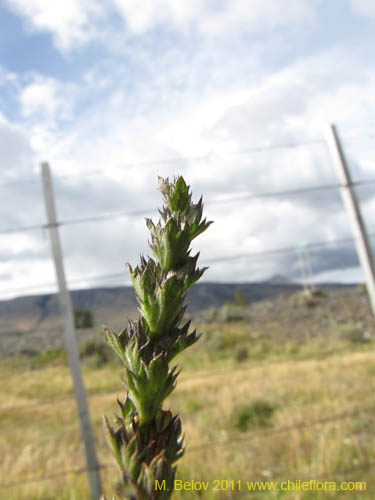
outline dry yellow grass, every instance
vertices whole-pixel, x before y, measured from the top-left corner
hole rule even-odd
[[[271,363],[249,362],[219,370],[217,365],[203,371],[181,373],[177,388],[166,404],[174,411],[180,413],[186,438],[187,451],[179,466],[177,477],[187,481],[296,479],[367,480],[367,492],[342,494],[334,498],[373,499],[375,483],[368,470],[360,470],[340,475],[341,470],[360,468],[373,460],[373,412],[370,408],[373,402],[372,380],[374,373],[375,354],[369,350],[330,356],[320,360],[282,361]],[[0,489],[0,498],[10,500],[89,500],[89,491],[84,473],[73,473],[63,476],[58,473],[84,468],[85,464],[74,402],[71,398],[72,392],[69,368],[63,365],[49,366],[41,370],[24,370],[11,365],[4,365],[1,372],[2,382],[0,389],[0,483],[10,487]],[[120,379],[120,370],[111,364],[99,369],[85,368],[84,373],[100,462],[104,464],[113,464],[112,457],[104,441],[101,426],[101,415],[111,416],[116,409],[115,396],[124,394]],[[269,427],[250,427],[245,433],[234,426],[237,410],[257,399],[265,400],[275,407]],[[176,493],[175,498],[207,499],[230,499],[236,496],[230,491],[213,492],[211,488],[207,493],[189,492]],[[307,492],[274,492],[260,498],[283,498],[288,499],[333,498],[331,494],[319,493],[319,497]],[[102,470],[103,486],[111,494],[117,475],[115,468],[109,467]],[[354,415],[309,426],[308,424],[347,413]],[[30,478],[52,476],[42,481],[10,485]],[[296,424],[306,425],[299,428],[284,429]],[[250,498],[259,498],[255,492]]]

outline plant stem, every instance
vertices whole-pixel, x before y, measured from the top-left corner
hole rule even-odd
[[[128,390],[124,401],[118,400],[121,414],[114,419],[115,427],[110,425],[107,418],[103,417],[107,441],[113,453],[125,487],[130,487],[133,493],[127,493],[128,500],[167,500],[172,496],[176,468],[175,463],[184,452],[180,417],[162,408],[164,399],[175,389],[178,373],[176,365],[170,368],[169,364],[175,356],[197,341],[200,336],[195,330],[189,334],[190,320],[180,327],[185,309],[184,302],[187,291],[202,275],[207,268],[200,269],[196,268],[199,253],[191,258],[189,248],[193,239],[207,229],[212,222],[202,221],[202,196],[197,204],[192,203],[190,190],[181,175],[172,182],[159,177],[159,187],[165,202],[163,211],[159,211],[162,219],[155,226],[151,219],[145,219],[151,235],[150,247],[156,260],[141,256],[141,264],[134,269],[127,265],[135,290],[141,316],[136,322],[129,321],[128,326],[118,334],[108,328],[104,330],[106,340],[118,355],[124,365]]]

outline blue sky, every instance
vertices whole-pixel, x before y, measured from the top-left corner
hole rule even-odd
[[[197,198],[203,193],[208,217],[216,222],[196,244],[202,261],[216,259],[204,279],[225,282],[262,280],[278,273],[300,280],[299,260],[294,252],[261,259],[237,259],[229,264],[219,258],[296,246],[300,240],[312,243],[326,241],[328,247],[311,252],[314,275],[319,280],[357,281],[363,279],[353,244],[336,245],[333,241],[352,236],[338,191],[334,190],[233,203],[213,204],[232,197],[338,182],[324,142],[326,123],[337,123],[355,180],[374,179],[375,85],[374,51],[375,5],[372,0],[219,0],[105,0],[67,0],[58,3],[47,0],[3,0],[0,4],[0,180],[3,202],[1,209],[2,229],[46,223],[40,183],[40,161],[49,161],[53,172],[58,213],[61,220],[112,212],[152,209],[154,218],[161,199],[156,189],[158,176],[183,174]],[[62,226],[61,231],[68,279],[75,283],[74,287],[128,283],[123,262],[137,263],[139,252],[147,252],[147,231],[142,217],[124,217],[101,222]],[[0,276],[4,297],[54,289],[53,285],[38,288],[38,284],[53,284],[55,280],[47,235],[42,231],[2,234],[0,246]],[[357,188],[362,210],[370,231],[374,230],[372,198],[374,184]],[[275,150],[274,145],[317,141],[322,142]],[[94,277],[115,273],[120,277],[109,280]]]

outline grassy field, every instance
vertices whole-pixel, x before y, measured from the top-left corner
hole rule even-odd
[[[179,464],[177,478],[189,483],[208,482],[207,491],[176,491],[174,498],[199,499],[265,498],[294,500],[336,498],[369,500],[375,497],[375,479],[369,464],[374,463],[374,394],[375,356],[372,343],[345,327],[331,324],[319,334],[302,337],[279,332],[274,324],[262,330],[248,321],[212,322],[197,326],[198,331],[205,331],[203,338],[178,361],[182,369],[176,390],[167,402],[167,407],[181,415],[187,450]],[[42,353],[34,358],[16,357],[2,360],[0,370],[0,498],[6,500],[85,500],[90,498],[85,472],[79,471],[85,464],[72,390],[69,368],[63,353],[59,350]],[[116,410],[116,395],[123,396],[124,390],[120,379],[121,367],[100,344],[91,343],[81,347],[84,357],[83,370],[100,463],[106,466],[102,471],[103,486],[109,497],[116,487],[117,472],[102,433],[101,414],[110,417]],[[246,481],[295,481],[299,479],[326,481],[366,481],[366,491],[288,491],[248,492]]]

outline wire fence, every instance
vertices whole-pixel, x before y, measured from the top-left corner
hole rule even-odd
[[[275,360],[271,360],[263,362],[253,363],[249,366],[243,366],[231,367],[224,369],[212,369],[202,375],[202,372],[190,373],[187,375],[182,375],[179,384],[184,384],[194,380],[201,379],[203,375],[206,381],[207,378],[215,378],[219,376],[224,376],[233,375],[239,373],[249,372],[271,366],[308,361],[314,361],[323,357],[329,353],[323,353],[313,356],[309,355],[293,356],[293,358],[287,358]],[[53,405],[63,403],[74,403],[74,393],[66,395],[44,399],[33,400],[27,403],[0,406],[0,412],[27,410],[36,407]],[[88,391],[87,396],[89,399],[117,394],[126,390],[122,387],[120,391],[115,389],[96,391],[92,392]],[[349,351],[346,346],[339,349],[335,349],[335,355],[344,353]],[[289,375],[278,379],[279,380],[289,380]]]
[[[316,139],[252,147],[233,152],[223,152],[191,157],[173,158],[135,163],[133,166],[139,169],[145,167],[164,164],[168,165],[180,162],[193,162],[221,157],[228,157],[232,158],[236,156],[250,155],[263,152],[303,148],[311,146],[325,145],[325,140],[316,137]],[[298,188],[272,191],[266,191],[237,195],[225,199],[215,198],[204,200],[208,206],[225,206],[235,203],[241,203],[265,199],[278,199],[283,197],[300,196],[312,193],[338,190],[341,184],[337,183],[321,184],[313,186],[303,186]],[[140,208],[142,209],[94,214],[83,217],[63,218],[57,223],[59,227],[110,221],[119,218],[133,218],[148,214],[154,210],[150,208]],[[269,258],[273,256],[291,255],[296,253],[296,245],[291,246],[279,247],[268,250],[243,254],[222,256],[206,260],[207,264],[216,264],[243,259]],[[91,276],[74,277],[68,280],[68,285],[73,286],[81,283],[108,282],[112,283],[123,277],[122,273],[108,273]],[[27,286],[3,288],[2,293],[4,297],[11,295],[31,292],[34,293],[39,290],[43,291],[48,288],[55,289],[55,283],[49,282]],[[319,249],[335,250],[334,246],[354,242],[354,238],[344,237],[309,242],[308,248],[313,251]],[[0,234],[6,235],[19,234],[37,231],[43,231],[49,228],[48,224],[34,224],[22,226],[14,226],[0,229]],[[111,170],[128,169],[129,165],[121,167],[91,170],[74,174],[56,175],[55,178],[61,180],[81,178],[93,175],[107,175]],[[16,187],[29,184],[38,181],[40,184],[40,179],[36,177],[0,184],[0,188]],[[353,187],[359,188],[374,185],[375,179],[369,178],[352,182]],[[372,137],[371,134],[360,134],[361,137]],[[131,284],[128,280],[125,285]],[[346,138],[350,141],[354,138]],[[357,135],[354,140],[358,139]]]
[[[271,437],[277,434],[290,432],[294,430],[299,430],[316,426],[336,421],[358,417],[359,413],[371,413],[373,418],[375,418],[373,407],[366,407],[362,408],[358,408],[357,411],[345,412],[338,415],[332,415],[313,421],[296,422],[288,426],[268,430],[261,432],[262,431],[255,432],[250,435],[224,441],[212,441],[188,448],[190,452],[196,452],[201,451],[206,449],[211,450],[211,448],[222,447],[226,448],[231,447],[235,444],[240,444],[260,438],[266,438]]]
[[[244,254],[225,256],[217,258],[205,259],[204,264],[209,264],[240,260],[255,259],[271,257],[279,255],[290,254],[296,254],[296,246],[290,246],[288,247],[283,247],[257,252],[251,252]],[[123,279],[123,285],[127,286],[131,285],[130,280],[124,280],[125,273],[117,273],[93,275],[77,278],[72,278],[68,280],[68,285],[72,285],[84,282],[94,282],[104,280],[111,280],[116,278]],[[350,237],[334,239],[328,241],[317,241],[309,243],[308,247],[310,251],[327,248],[331,248],[340,245],[353,244],[356,238]],[[1,291],[4,293],[23,293],[43,288],[57,286],[52,282],[47,283],[41,283],[26,287],[5,289]],[[368,235],[372,238],[375,237],[375,231],[371,231]]]
[[[375,418],[374,407],[362,406],[339,413],[341,414],[329,415],[318,419],[298,421],[286,426],[261,430],[247,434],[241,437],[232,438],[227,440],[211,440],[195,446],[189,446],[187,451],[193,453],[214,448],[233,448],[244,442],[266,438],[270,436],[317,426],[326,423],[348,419],[358,418],[367,415],[369,419]],[[179,383],[179,387],[183,387],[190,382],[199,378],[202,379],[222,377],[227,381],[229,376],[233,377],[239,374],[245,373],[250,375],[250,372],[272,366],[284,364],[288,364],[292,361],[296,363],[300,361],[315,361],[317,357],[305,356],[295,358],[263,362],[245,367],[239,367],[216,370],[212,370],[208,372],[187,375],[182,378]],[[44,406],[56,406],[56,404],[65,404],[74,405],[73,395],[68,394],[60,397],[55,397],[43,400],[35,400],[25,404],[0,406],[0,414],[9,415],[16,411],[18,419],[23,410],[32,411],[36,408]],[[68,427],[64,427],[56,433],[43,434],[38,441],[33,440],[33,446],[38,446],[52,439],[55,441],[66,434]],[[119,390],[105,390],[92,392],[88,392],[88,398],[90,399],[117,394],[126,391],[126,387]],[[290,374],[283,376],[277,376],[278,383],[290,380]],[[340,351],[336,350],[335,355],[340,354]],[[370,400],[372,395],[370,393],[367,398]],[[301,381],[301,373],[297,376]],[[264,377],[263,370],[261,376]]]
[[[370,419],[374,418],[373,407],[361,407],[354,411],[348,411],[311,421],[295,422],[287,426],[260,431],[234,439],[221,441],[216,440],[189,447],[186,453],[198,453],[204,450],[209,451],[219,448],[233,448],[255,439],[264,439],[283,433],[288,433],[354,418],[364,415]],[[290,149],[325,144],[322,139],[307,141],[249,148],[241,151],[207,155],[128,164],[118,168],[146,168],[164,164],[169,165],[183,162],[204,161],[226,156],[246,155],[283,149]],[[220,206],[265,199],[279,199],[283,197],[298,196],[310,193],[328,192],[340,189],[340,183],[332,183],[275,191],[267,191],[237,195],[225,199],[213,198],[205,201],[205,205]],[[131,218],[149,214],[154,208],[94,214],[83,217],[66,218],[58,222],[58,226],[68,226],[113,220],[117,218]],[[250,259],[264,259],[296,253],[296,245],[271,248],[264,251],[222,256],[205,260],[204,264],[209,264]],[[84,466],[80,468],[53,473],[0,484],[0,488],[5,489],[16,487],[35,482],[51,480],[73,474],[81,474],[90,470]],[[24,404],[1,406],[0,412],[18,411],[56,404],[73,403],[73,395],[65,395],[45,400],[39,400]],[[351,237],[343,237],[309,242],[308,249],[313,252],[322,249],[336,251],[339,245],[352,245],[356,240]],[[69,285],[102,281],[107,282],[119,278],[124,279],[124,273],[106,273],[91,276],[75,277],[68,280]],[[35,224],[23,226],[14,225],[0,230],[0,234],[7,235],[45,230],[49,228],[49,224]],[[51,282],[1,290],[4,294],[23,293],[54,287],[55,283]],[[295,356],[291,359],[272,360],[251,365],[251,369],[261,368],[278,363],[313,360],[317,357],[311,356]],[[55,176],[61,180],[108,174],[110,169],[99,169],[71,175]],[[14,181],[6,181],[0,184],[0,188],[16,188],[40,181],[38,177]],[[359,465],[347,464],[348,470],[334,471],[334,475],[343,475],[358,470],[366,470],[375,463],[369,461]],[[248,371],[249,367],[231,369],[212,370],[204,376],[211,377],[225,376],[236,371]],[[371,186],[375,183],[375,179],[356,180],[352,183],[353,187],[359,188]],[[89,399],[116,393],[113,389],[88,394]],[[181,383],[196,379],[202,375],[189,374],[182,379]],[[46,435],[43,439],[48,439],[52,436],[63,435],[66,430],[62,429],[59,433]],[[114,464],[101,464],[100,469],[112,468]],[[375,237],[375,230],[370,230],[370,237]],[[348,350],[344,347],[342,351]]]
[[[216,152],[212,151],[204,155],[190,156],[181,156],[177,157],[146,161],[128,162],[119,167],[107,167],[104,169],[86,170],[77,174],[56,175],[55,178],[63,180],[66,179],[85,177],[95,175],[105,175],[114,170],[127,169],[138,169],[146,167],[151,167],[163,165],[178,164],[182,162],[191,162],[204,161],[227,157],[232,157],[288,149],[293,149],[310,146],[321,145],[325,145],[325,141],[322,137],[303,141],[293,141],[285,143],[256,146],[253,146],[235,151],[221,152]],[[40,182],[38,175],[27,179],[14,181],[5,180],[0,182],[0,188],[7,187],[25,185],[36,182]],[[369,133],[366,134],[362,133],[355,136],[345,136],[344,139],[347,144],[362,139],[373,139],[375,134]]]
[[[232,152],[226,152],[217,153],[211,152],[205,155],[191,156],[182,156],[171,158],[147,161],[129,162],[120,167],[91,170],[87,170],[78,174],[58,175],[54,178],[61,179],[68,179],[80,177],[85,177],[93,175],[105,175],[114,170],[127,169],[137,169],[147,167],[151,167],[163,165],[178,164],[182,162],[195,162],[210,159],[232,156],[245,155],[283,149],[287,149],[319,144],[324,144],[324,139],[314,139],[309,141],[295,142],[252,147]],[[35,182],[40,182],[37,176],[20,181],[7,181],[0,183],[0,187],[7,187],[25,185]]]
[[[312,186],[307,186],[302,188],[265,192],[253,194],[240,195],[227,199],[214,199],[205,201],[205,205],[225,205],[229,203],[234,203],[268,198],[303,194],[320,191],[333,190],[337,190],[341,185],[337,183],[336,184]],[[134,211],[124,211],[113,213],[101,214],[85,217],[58,221],[58,226],[65,226],[90,222],[104,221],[111,220],[120,217],[136,217],[149,214],[155,208],[147,208]],[[39,224],[37,225],[23,226],[0,229],[0,234],[19,233],[50,228],[48,224]],[[369,179],[352,182],[351,187],[371,185],[375,183],[375,179]]]
[[[337,415],[333,415],[313,421],[296,422],[288,426],[272,429],[266,431],[253,433],[249,435],[225,441],[209,441],[197,446],[188,447],[186,452],[191,453],[200,452],[204,450],[211,453],[216,447],[235,448],[237,445],[257,439],[263,439],[270,438],[277,434],[290,432],[314,427],[332,422],[358,417],[360,414],[373,412],[373,408],[365,407],[349,412],[345,412]],[[87,466],[67,471],[63,471],[52,474],[27,478],[18,481],[14,481],[7,483],[0,483],[0,488],[5,489],[24,485],[30,483],[54,479],[72,474],[80,474],[88,471]],[[112,463],[100,465],[99,469],[104,469],[112,467],[117,467]],[[361,465],[359,469],[350,469],[353,470],[361,470],[362,467],[367,468],[374,463],[368,462],[365,464]],[[335,472],[336,475],[342,472]],[[371,418],[375,418],[374,414]]]
[[[301,288],[296,286],[286,290],[284,286],[270,285],[265,291],[263,285],[249,287],[252,292],[258,294],[257,302],[252,302],[245,306],[236,306],[231,304],[233,290],[248,290],[234,286],[228,290],[228,285],[223,285],[226,290],[215,291],[217,284],[202,289],[202,293],[214,296],[219,292],[224,305],[203,310],[199,309],[199,293],[187,298],[189,306],[185,321],[192,320],[192,328],[204,333],[202,347],[209,357],[220,348],[220,342],[224,342],[223,337],[214,333],[219,323],[230,328],[233,321],[246,330],[250,339],[255,339],[257,332],[262,331],[263,340],[273,345],[274,339],[272,322],[279,322],[279,333],[287,342],[289,326],[293,324],[294,333],[290,345],[283,355],[275,351],[267,364],[290,361],[309,360],[310,354],[300,353],[297,340],[298,334],[312,338],[332,329],[330,316],[334,301],[338,306],[342,300],[342,307],[337,315],[337,322],[353,324],[349,310],[344,304],[349,300],[353,301],[353,310],[358,310],[365,343],[372,330],[371,318],[366,312],[366,300],[365,290],[361,287],[354,288],[350,286],[338,288],[328,286],[316,290],[317,298],[301,292]],[[22,355],[23,363],[31,368],[42,367],[47,360],[57,357],[62,360],[64,345],[62,331],[63,325],[62,320],[58,315],[58,304],[57,297],[48,296],[48,310],[52,315],[40,319],[34,299],[30,302],[32,309],[27,317],[29,324],[25,330],[25,320],[22,320],[22,330],[14,328],[7,333],[7,324],[1,324],[0,343],[1,357],[5,359],[15,355]],[[116,320],[111,319],[115,299],[121,308],[121,287],[118,291],[103,292],[104,296],[99,300],[101,311],[95,313],[92,326],[86,329],[78,329],[77,334],[82,361],[87,365],[94,360],[90,354],[92,349],[105,359],[109,359],[109,355],[106,351],[102,333],[104,323],[119,331],[131,320],[138,316],[135,297],[130,289],[128,295],[132,301],[125,313],[115,310]],[[329,342],[313,355],[317,359],[322,359],[334,353],[348,352],[350,348],[347,341],[340,347]],[[246,355],[254,367],[261,366],[262,359],[272,355],[257,349],[253,354],[249,345]],[[77,304],[78,312],[80,307],[90,307],[86,311],[96,310],[95,304]],[[227,354],[233,361],[237,360],[237,351],[230,352],[226,350]],[[340,329],[335,334],[338,340],[346,332]],[[222,369],[212,371],[213,375],[224,373]],[[194,379],[196,375],[190,373],[190,378]],[[292,351],[292,345],[298,350]]]

